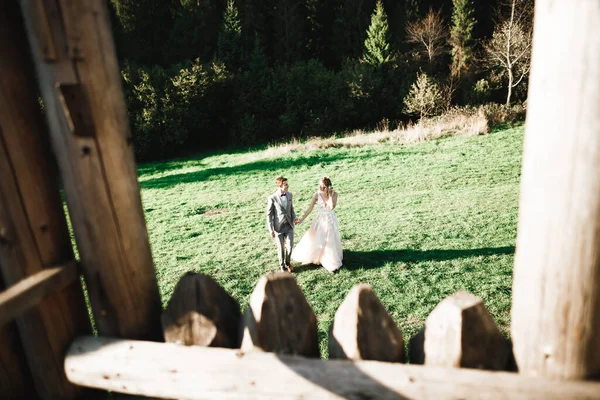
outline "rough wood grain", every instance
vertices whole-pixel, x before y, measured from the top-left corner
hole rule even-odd
[[[392,362],[404,362],[404,343],[401,330],[397,326],[369,285],[361,284],[353,287],[336,312],[329,334],[329,357],[356,360],[372,360]]]
[[[600,218],[600,2],[580,0],[564,1],[538,0],[536,4],[531,75],[530,79],[519,207],[518,231],[514,270],[511,327],[515,356],[520,372],[531,375],[578,379],[600,376]]]
[[[0,327],[0,398],[9,400],[26,399],[34,399],[38,398],[35,392],[31,375],[28,369],[25,356],[18,334],[16,323],[10,322]],[[6,288],[0,275],[0,292]],[[0,310],[0,317],[2,313]]]
[[[63,1],[51,0],[43,2],[46,18],[55,48],[55,60],[47,63],[44,57],[45,39],[40,36],[36,27],[43,22],[34,2],[23,0],[21,2],[51,134],[52,147],[58,159],[67,202],[97,329],[100,334],[132,338],[160,340],[162,336],[160,323],[161,303],[147,235],[121,82],[107,10],[107,2],[100,0]],[[61,101],[61,97],[71,94],[80,95],[77,101]]]
[[[505,370],[508,365],[510,347],[507,340],[502,336],[491,316],[479,298],[466,292],[458,292],[440,302],[427,318],[424,331],[415,340],[411,346],[411,362],[416,363],[424,361],[426,365],[449,367],[456,367],[498,370]],[[420,339],[425,340],[423,345],[414,343]],[[419,349],[423,349],[423,354],[419,354]]]
[[[361,399],[431,399],[435,400],[458,399],[600,399],[600,382],[565,382],[526,377],[513,373],[410,365],[369,361],[324,360],[261,352],[244,353],[238,350],[194,346],[186,347],[168,343],[145,342],[104,338],[84,337],[76,340],[69,350],[64,365],[69,379],[80,385],[113,390],[117,392],[165,398],[192,399]]]
[[[240,342],[240,327],[241,317],[239,304],[215,281],[207,275],[194,273],[187,273],[180,279],[166,308],[162,315],[162,322],[165,341],[186,345],[193,345],[234,348],[239,348]]]
[[[55,163],[49,152],[42,118],[36,94],[35,77],[29,56],[28,46],[18,6],[15,2],[6,2],[0,16],[0,118],[0,268],[5,284],[9,286],[41,271],[48,266],[62,264],[74,259],[62,203],[59,195]],[[80,282],[77,280],[44,300],[17,319],[17,324],[37,392],[43,398],[72,398],[82,394],[82,390],[67,382],[62,366],[64,354],[68,345],[76,334],[87,334],[90,330],[88,318]]]
[[[12,320],[37,304],[46,296],[62,289],[66,286],[74,282],[78,278],[76,262],[74,260],[62,266],[44,269],[13,285],[4,291],[0,291],[0,326]]]
[[[260,349],[271,352],[303,355],[309,357],[318,357],[319,353],[316,316],[304,296],[292,275],[285,273],[277,273],[262,277],[252,293],[249,306],[243,318],[244,332],[241,346],[242,350]]]

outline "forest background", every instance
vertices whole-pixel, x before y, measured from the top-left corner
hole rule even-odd
[[[444,114],[477,110],[514,118],[524,118],[531,51],[533,0],[326,0],[111,0],[111,17],[123,78],[125,93],[138,161],[157,160],[222,148],[237,148],[328,136],[383,126],[391,130]]]

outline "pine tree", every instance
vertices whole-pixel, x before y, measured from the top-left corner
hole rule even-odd
[[[371,23],[367,31],[367,37],[364,43],[365,47],[365,52],[363,58],[366,62],[374,66],[380,66],[386,63],[390,60],[390,49],[389,30],[387,16],[383,8],[381,0],[378,0],[374,11],[371,17]]]
[[[302,0],[272,0],[273,4],[273,17],[274,51],[273,58],[276,63],[291,64],[306,57],[307,37],[306,31],[308,22],[307,17],[306,1]]]
[[[441,110],[443,99],[443,94],[437,83],[428,77],[424,72],[418,75],[417,80],[411,87],[409,92],[404,100],[405,112],[412,114],[418,114],[420,118],[426,118],[437,114]]]
[[[412,22],[420,18],[422,13],[421,12],[421,1],[419,0],[406,0],[405,5],[405,9],[406,21],[408,22]]]
[[[130,60],[146,65],[153,65],[157,64],[166,65],[171,61],[165,56],[165,51],[168,47],[169,34],[173,26],[173,16],[172,11],[173,1],[155,0],[111,0],[112,12],[118,27],[114,30],[119,35],[115,38],[120,56],[124,56]]]
[[[475,26],[474,9],[471,0],[453,0],[453,4],[452,25],[450,33],[450,40],[452,59],[451,74],[456,77],[460,77],[462,73],[468,70],[473,54],[473,46],[472,41],[474,24]]]
[[[219,33],[217,49],[217,58],[227,66],[231,71],[239,68],[241,60],[241,23],[234,0],[229,0],[223,18],[223,24]]]
[[[247,75],[249,81],[260,87],[263,87],[267,85],[270,75],[270,70],[266,56],[258,38],[255,38],[254,47],[248,59],[248,70],[245,74]]]

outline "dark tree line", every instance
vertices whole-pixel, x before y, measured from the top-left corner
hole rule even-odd
[[[131,123],[139,160],[164,158],[185,152],[229,146],[251,145],[311,136],[326,135],[345,130],[371,127],[382,120],[401,121],[418,117],[418,112],[408,110],[404,100],[420,74],[428,74],[423,81],[437,84],[448,105],[475,105],[489,100],[504,102],[505,86],[496,78],[502,74],[501,68],[494,73],[493,60],[484,57],[484,52],[502,18],[500,0],[485,2],[473,0],[270,0],[110,0],[114,33],[121,62]],[[417,27],[436,14],[444,37],[434,60],[424,55],[419,41],[412,40],[410,27]],[[523,101],[525,94],[522,86],[513,89],[512,98]],[[531,8],[530,0],[518,0],[519,5],[526,9]]]

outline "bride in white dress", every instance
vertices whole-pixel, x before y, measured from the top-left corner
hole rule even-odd
[[[333,273],[339,270],[342,265],[343,252],[339,230],[338,218],[333,210],[337,204],[338,195],[333,189],[330,178],[325,177],[319,180],[319,187],[317,192],[313,196],[309,207],[298,223],[302,223],[306,217],[310,214],[317,202],[317,214],[309,229],[303,236],[295,248],[292,254],[292,259],[303,264],[314,264],[321,265],[329,271]]]

